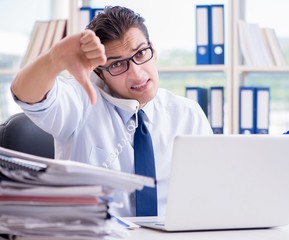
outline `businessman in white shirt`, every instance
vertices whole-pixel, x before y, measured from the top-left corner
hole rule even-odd
[[[202,135],[209,135],[213,133],[205,115],[197,103],[186,98],[177,96],[166,90],[159,88],[159,78],[156,64],[157,54],[149,35],[143,18],[129,9],[121,7],[106,7],[103,13],[99,14],[88,26],[86,30],[80,33],[66,37],[30,64],[20,70],[12,84],[11,89],[16,101],[27,115],[39,126],[53,136],[55,140],[55,159],[69,159],[131,173],[134,173],[134,154],[133,137],[136,125],[134,116],[138,109],[142,109],[145,113],[145,123],[151,135],[154,151],[156,173],[158,201],[158,215],[164,215],[165,211],[173,143],[175,136],[182,134]],[[118,194],[115,200],[124,203],[124,208],[111,208],[114,214],[121,216],[135,216],[134,195]],[[66,77],[59,75],[63,70],[67,70],[72,77]],[[93,77],[97,81],[90,81]]]

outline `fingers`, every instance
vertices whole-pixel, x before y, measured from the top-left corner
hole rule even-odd
[[[98,66],[100,65],[104,65],[106,62],[105,49],[103,44],[101,44],[100,39],[96,36],[94,32],[90,30],[87,30],[83,32],[80,40],[81,45],[81,49],[85,55],[85,57],[89,60],[93,67],[93,69]]]
[[[105,48],[93,31],[87,30],[80,34],[76,34],[69,37],[60,44],[58,46],[58,51],[59,53],[57,59],[61,59],[60,63],[62,63],[63,67],[69,71],[78,81],[85,90],[89,97],[92,104],[96,103],[96,93],[90,80],[90,74],[97,66],[106,64]]]
[[[85,45],[86,44],[87,44],[93,41],[97,44],[101,44],[100,39],[96,36],[94,32],[90,30],[86,30],[81,33],[80,43]]]
[[[94,32],[91,30],[83,30],[85,31],[81,32],[81,37],[80,42],[84,44],[90,41],[91,41],[91,39],[95,36],[96,36]],[[99,42],[100,44],[100,41]]]

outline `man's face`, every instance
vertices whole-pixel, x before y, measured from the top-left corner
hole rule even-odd
[[[135,64],[133,61],[129,61],[129,69],[125,72],[117,76],[111,76],[109,72],[103,71],[104,80],[111,92],[113,96],[120,98],[131,99],[135,99],[139,101],[142,108],[148,102],[155,97],[159,84],[159,79],[156,64],[156,53],[153,51],[153,58],[150,60],[140,65]],[[105,50],[107,58],[107,62],[104,67],[108,66],[119,61],[130,57],[149,46],[144,34],[137,28],[132,28],[124,35],[123,39],[109,42],[105,44]]]

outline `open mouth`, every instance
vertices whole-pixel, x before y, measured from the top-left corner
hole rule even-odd
[[[140,84],[136,85],[135,85],[130,88],[134,89],[140,89],[144,87],[144,85],[145,87],[148,81],[146,81]]]

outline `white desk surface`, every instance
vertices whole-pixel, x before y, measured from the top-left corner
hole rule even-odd
[[[130,231],[130,236],[127,240],[289,240],[289,226],[279,228],[266,229],[250,230],[238,230],[216,231],[207,231],[185,232],[174,232],[170,233],[161,231],[144,228],[135,229]]]

